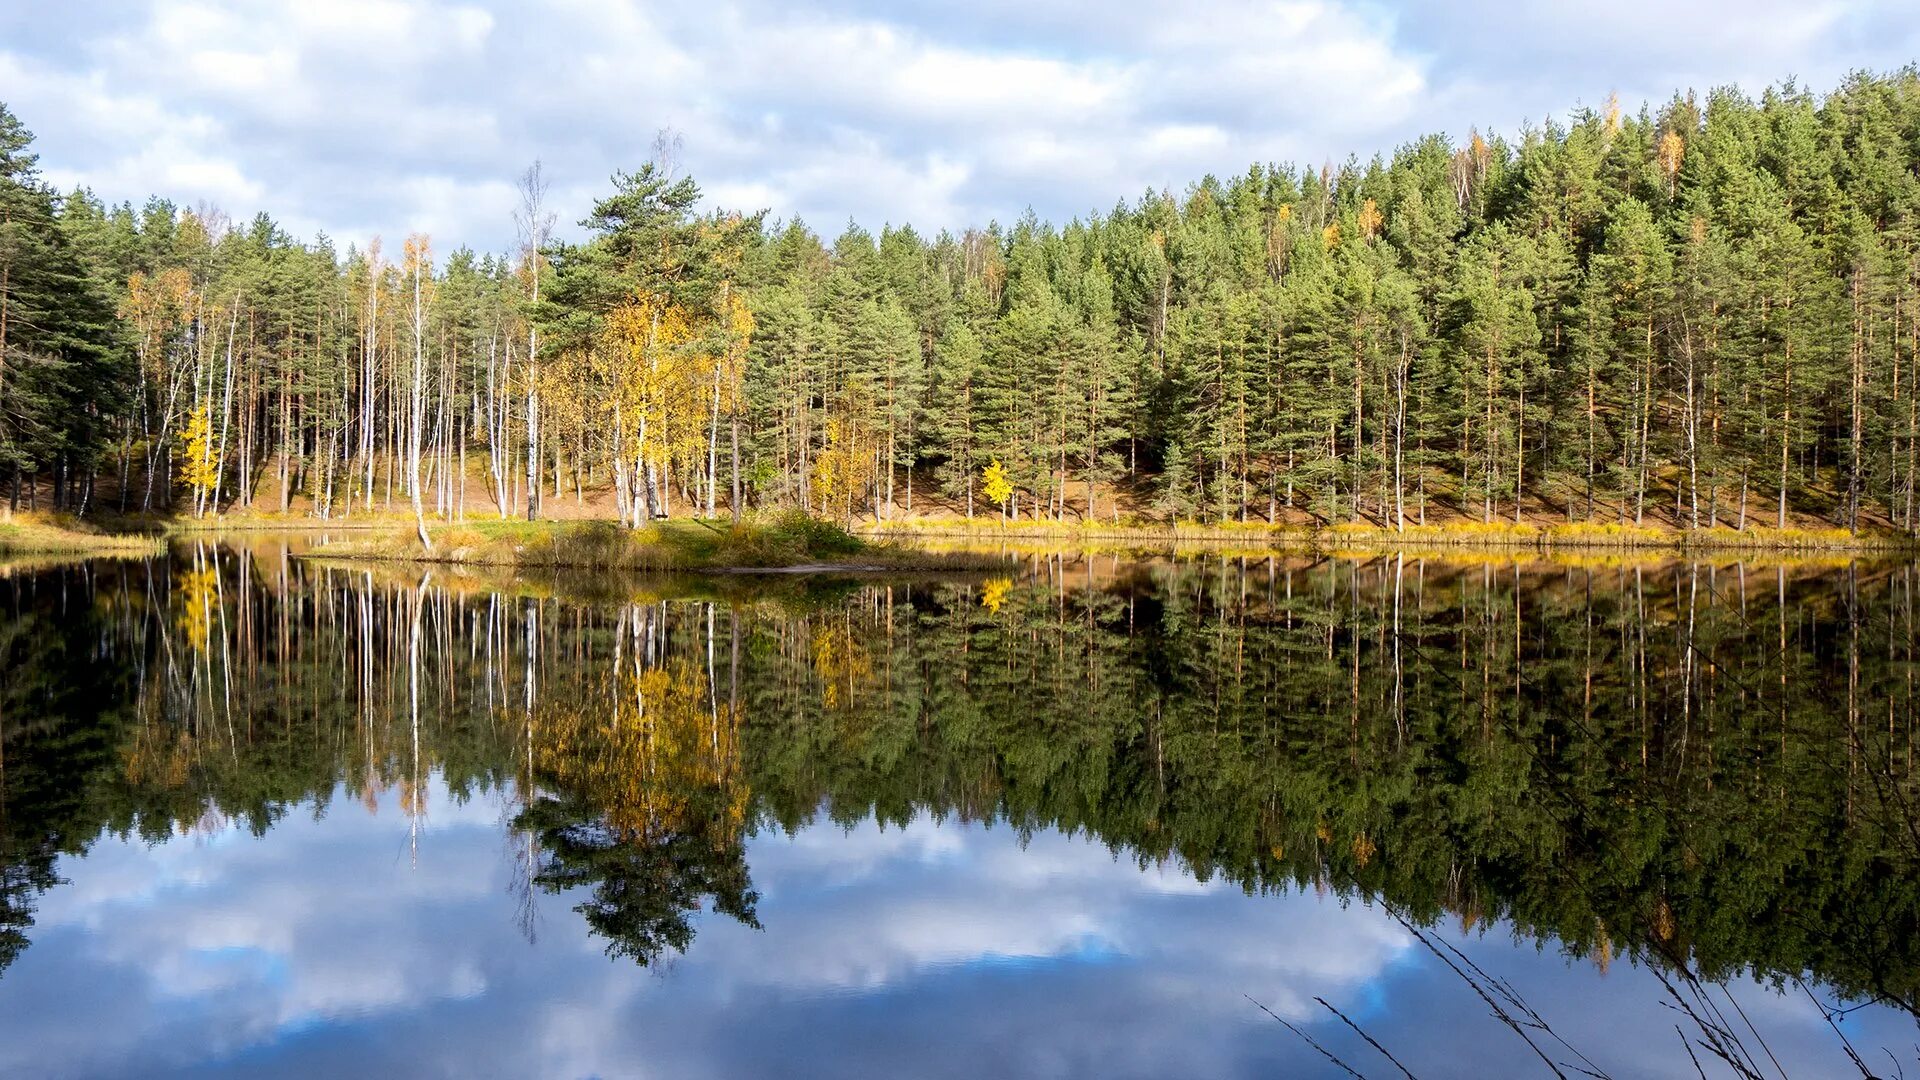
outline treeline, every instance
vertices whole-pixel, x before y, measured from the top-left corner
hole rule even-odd
[[[1055,226],[1034,219],[927,239],[910,228],[848,229],[829,245],[801,223],[698,210],[699,189],[661,158],[615,180],[579,244],[550,242],[538,171],[527,175],[516,252],[434,257],[425,238],[410,237],[398,262],[366,248],[296,243],[264,216],[242,227],[164,202],[106,208],[82,191],[59,198],[37,180],[24,129],[8,116],[0,159],[0,365],[0,466],[65,507],[87,507],[103,474],[119,507],[209,509],[272,503],[332,516],[412,498],[423,513],[537,513],[542,498],[607,496],[623,518],[782,504],[840,517],[930,512],[1079,520],[1136,517],[1275,522],[1560,520],[1734,528],[1819,522],[1913,531],[1920,450],[1920,72],[1883,75],[1856,75],[1823,98],[1789,83],[1753,99],[1728,89],[1628,115],[1610,103],[1507,138],[1427,136],[1385,157],[1318,168],[1263,166]]]

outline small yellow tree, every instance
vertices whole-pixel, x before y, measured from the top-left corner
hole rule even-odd
[[[1001,505],[1004,517],[1007,504],[1014,490],[1013,486],[999,458],[995,458],[982,470],[982,490],[989,500]]]
[[[1670,129],[1664,133],[1659,141],[1657,150],[1658,164],[1670,187],[1670,194],[1677,192],[1677,177],[1684,160],[1686,147],[1685,141],[1678,131]]]
[[[1364,201],[1358,216],[1358,225],[1363,238],[1370,241],[1378,236],[1384,221],[1384,215],[1379,209],[1375,199],[1369,198]]]
[[[208,409],[204,406],[190,415],[182,436],[183,451],[179,469],[179,480],[190,489],[193,499],[195,517],[201,516],[218,477],[220,452],[211,425]]]

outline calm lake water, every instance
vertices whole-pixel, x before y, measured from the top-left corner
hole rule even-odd
[[[1920,1074],[1920,783],[1915,773],[1916,567],[1904,564],[1346,559],[1031,557],[1009,575],[876,581],[488,578],[388,567],[327,569],[258,539],[178,548],[167,559],[11,569],[0,575],[0,1076],[1283,1076],[1460,1076],[1830,1076]]]

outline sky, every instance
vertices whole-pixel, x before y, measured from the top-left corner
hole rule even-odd
[[[1617,96],[1630,111],[1683,89],[1735,85],[1754,93],[1789,77],[1822,91],[1855,69],[1888,70],[1920,59],[1920,23],[1908,0],[1616,0],[1604,3],[1477,0],[1217,0],[1050,3],[1038,1],[720,0],[675,4],[596,0],[7,0],[0,2],[0,99],[36,133],[44,177],[63,188],[82,184],[110,202],[160,195],[243,219],[264,210],[303,239],[324,230],[340,244],[426,231],[438,246],[506,250],[513,242],[514,179],[541,160],[564,238],[617,171],[646,162],[661,129],[679,136],[676,166],[701,183],[709,206],[801,218],[831,238],[852,219],[869,228],[909,223],[927,233],[1013,219],[1029,208],[1055,222],[1266,161],[1318,164],[1373,155],[1427,132],[1505,132]]]

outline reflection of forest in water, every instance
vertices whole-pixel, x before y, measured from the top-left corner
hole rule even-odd
[[[502,792],[527,889],[566,890],[611,951],[644,962],[687,947],[703,904],[752,923],[756,902],[743,842],[751,830],[933,814],[1087,833],[1141,862],[1166,859],[1253,890],[1293,887],[1380,897],[1414,920],[1487,927],[1502,919],[1604,965],[1622,955],[1687,964],[1706,976],[1811,974],[1847,997],[1882,996],[1911,1009],[1920,985],[1914,761],[1914,566],[1555,565],[1403,559],[1034,560],[1008,579],[955,582],[658,585],[584,599],[438,583],[205,547],[156,563],[100,563],[0,578],[0,965],[24,948],[59,854],[83,852],[104,829],[159,839],[237,818],[256,831],[343,786],[368,802],[396,787],[405,814],[430,820],[426,780],[437,772],[457,798]]]

